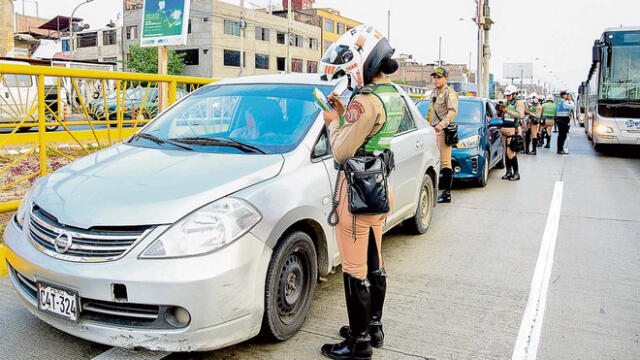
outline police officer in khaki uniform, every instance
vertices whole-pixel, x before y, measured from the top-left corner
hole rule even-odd
[[[402,97],[385,76],[398,70],[398,63],[390,58],[394,52],[386,38],[369,26],[361,25],[346,33],[328,49],[321,62],[321,71],[329,78],[333,79],[346,74],[352,85],[357,85],[354,91],[355,95],[346,106],[335,93],[328,98],[332,109],[324,112],[324,119],[327,126],[334,160],[340,165],[352,156],[373,155],[390,149],[391,140],[397,131],[402,118]],[[349,324],[338,331],[345,340],[339,343],[322,345],[321,351],[324,356],[334,359],[371,359],[373,347],[382,347],[384,338],[381,319],[386,290],[387,277],[381,252],[383,224],[388,214],[368,215],[354,215],[349,212],[346,181],[344,171],[340,169],[337,181],[337,222],[336,235],[342,261],[344,287]],[[392,189],[389,187],[389,203],[393,203]]]
[[[435,89],[432,95],[427,120],[436,130],[439,150],[440,151],[441,183],[443,186],[443,191],[438,197],[438,203],[451,203],[451,191],[453,180],[453,173],[451,157],[452,146],[445,143],[445,133],[444,128],[449,124],[455,121],[458,111],[458,96],[454,89],[447,86],[448,72],[446,69],[440,67],[433,70],[431,75],[434,81]]]

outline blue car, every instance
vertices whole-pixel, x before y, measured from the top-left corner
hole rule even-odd
[[[476,97],[459,97],[458,115],[455,120],[459,128],[459,143],[453,147],[452,156],[452,165],[454,172],[454,179],[474,182],[481,187],[486,186],[488,180],[489,172],[492,168],[504,168],[504,151],[500,132],[498,128],[490,125],[492,119],[500,120],[497,115],[494,105],[490,100]],[[416,104],[422,115],[427,117],[430,101],[426,98]]]

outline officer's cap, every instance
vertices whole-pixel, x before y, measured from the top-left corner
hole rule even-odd
[[[448,71],[445,69],[441,67],[437,67],[439,68],[435,68],[433,72],[432,71],[431,76],[438,75],[436,76],[448,77]]]

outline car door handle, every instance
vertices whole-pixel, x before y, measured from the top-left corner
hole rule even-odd
[[[417,141],[415,145],[417,149],[419,149],[423,147],[423,143],[421,141]]]

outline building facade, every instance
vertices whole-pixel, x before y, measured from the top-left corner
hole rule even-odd
[[[392,81],[413,86],[428,87],[433,86],[433,80],[431,74],[438,64],[422,64],[416,61],[410,55],[401,55],[396,59],[400,66],[397,72],[391,75]],[[442,66],[448,70],[449,74],[448,78],[449,82],[474,83],[475,74],[471,72],[466,64],[443,64]]]
[[[316,9],[302,9],[299,11],[319,17],[322,30],[321,42],[322,46],[322,54],[343,34],[352,28],[362,24],[361,22],[342,16],[338,10],[327,8],[320,8]]]
[[[241,49],[240,42],[242,9],[235,5],[216,0],[206,0],[196,1],[192,0],[189,21],[189,28],[186,45],[169,47],[184,56],[185,68],[182,75],[219,78],[235,77],[240,75],[240,57]],[[244,19],[246,24],[243,42],[244,62],[243,75],[278,73],[287,69],[288,19],[271,14],[264,10],[244,9]],[[292,27],[292,34],[290,50],[292,59],[288,67],[293,72],[317,72],[321,53],[321,27],[294,20]],[[125,10],[123,33],[123,45],[125,49],[132,45],[139,45],[141,33],[142,9],[132,4]],[[125,50],[125,59],[129,52]]]
[[[122,27],[108,27],[102,29],[86,30],[79,32],[73,34],[74,47],[73,56],[73,60],[99,62],[118,63],[118,71],[123,69],[122,61],[123,57],[122,36]],[[62,48],[63,54],[70,54],[70,38],[65,36],[62,40]]]

